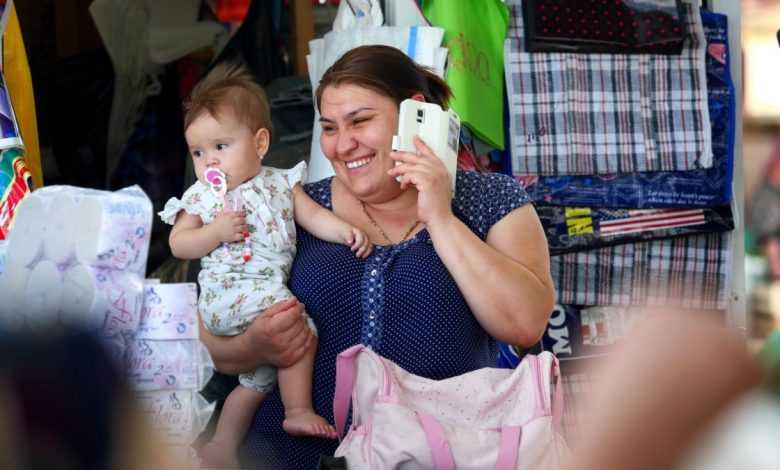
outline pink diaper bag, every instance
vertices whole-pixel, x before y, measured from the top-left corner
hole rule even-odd
[[[549,352],[526,356],[516,369],[485,368],[444,380],[436,381],[414,375],[362,345],[356,345],[341,353],[337,359],[337,374],[334,401],[334,418],[341,442],[334,455],[345,457],[349,469],[480,469],[557,469],[568,455],[568,448],[557,430],[562,417],[563,397],[558,360]],[[352,423],[345,437],[344,432],[351,401]]]

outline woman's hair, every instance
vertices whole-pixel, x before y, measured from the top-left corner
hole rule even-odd
[[[397,48],[380,45],[368,45],[355,48],[347,52],[325,71],[320,81],[316,94],[316,104],[319,111],[324,89],[329,86],[350,85],[360,86],[392,99],[398,104],[417,93],[422,94],[427,102],[435,103],[444,108],[452,95],[450,87],[439,77],[428,69],[417,64]]]
[[[228,112],[241,124],[247,126],[253,133],[262,128],[267,129],[270,137],[273,133],[269,104],[264,91],[260,85],[256,83],[243,65],[228,63],[220,63],[215,66],[203,79],[196,84],[188,98],[184,103],[184,130],[188,128],[197,117],[206,112],[218,120],[223,113]]]

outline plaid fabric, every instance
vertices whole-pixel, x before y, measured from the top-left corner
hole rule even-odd
[[[523,183],[527,193],[534,201],[559,206],[586,206],[648,208],[656,207],[709,207],[727,204],[731,198],[732,164],[735,126],[734,117],[735,113],[732,81],[730,76],[727,16],[702,10],[701,16],[708,47],[706,58],[708,105],[711,128],[713,164],[710,168],[690,171],[627,173],[608,175],[548,176],[515,176]]]
[[[713,309],[723,309],[727,307],[729,296],[729,278],[731,266],[731,232],[725,232],[621,245],[584,252],[565,254],[551,257],[551,268],[559,303],[581,305],[649,305]]]
[[[584,175],[652,171],[671,171],[707,168],[712,165],[711,135],[707,103],[705,65],[705,43],[698,4],[684,3],[687,40],[680,56],[658,55],[527,53],[523,47],[522,0],[507,0],[511,13],[509,34],[505,44],[505,68],[510,120],[510,138],[513,173],[520,175]]]

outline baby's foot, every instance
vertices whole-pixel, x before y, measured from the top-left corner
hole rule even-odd
[[[212,440],[204,445],[200,451],[200,456],[203,461],[202,468],[227,469],[240,469],[241,467],[237,457],[236,449],[229,446],[224,445]]]
[[[284,430],[291,435],[320,437],[333,439],[337,438],[337,433],[335,428],[322,417],[314,413],[311,408],[302,408],[300,409],[287,410],[285,414],[286,417],[282,425]]]

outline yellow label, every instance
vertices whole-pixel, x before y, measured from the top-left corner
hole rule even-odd
[[[568,235],[573,235],[589,233],[593,233],[593,226],[591,214],[591,209],[586,207],[565,207],[565,215]]]

